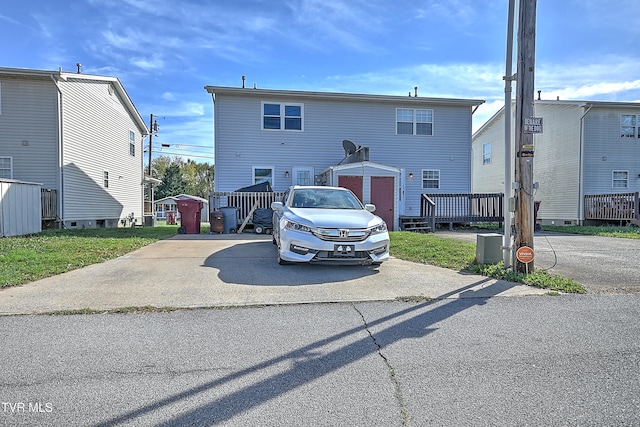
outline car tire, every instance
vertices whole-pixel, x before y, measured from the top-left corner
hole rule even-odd
[[[256,225],[254,229],[254,232],[257,234],[263,234],[265,232],[265,228],[261,225]]]

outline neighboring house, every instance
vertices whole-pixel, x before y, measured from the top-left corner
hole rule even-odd
[[[215,192],[232,192],[240,188],[267,181],[277,193],[292,185],[338,185],[350,188],[366,203],[376,203],[376,213],[385,219],[391,229],[397,229],[399,215],[420,216],[420,194],[427,193],[469,193],[471,189],[471,149],[472,113],[482,100],[295,91],[206,86],[214,101]]]
[[[177,204],[179,200],[190,199],[199,201],[203,203],[203,207],[201,210],[201,222],[209,222],[209,204],[208,200],[196,196],[185,194],[178,194],[180,195],[167,197],[154,201],[157,220],[166,220],[168,211],[178,212],[178,206]],[[179,212],[177,217],[179,218]]]
[[[143,137],[148,134],[148,130],[118,78],[58,71],[0,68],[0,177],[18,180],[42,183],[43,203],[54,210],[42,218],[48,220],[53,224],[69,228],[114,227],[130,223],[129,217],[141,225],[143,220]]]
[[[558,101],[536,100],[534,106],[535,116],[543,118],[543,133],[534,134],[533,179],[540,184],[533,197],[540,203],[537,215],[538,222],[544,225],[565,225],[582,224],[585,220],[585,195],[600,195],[640,192],[640,103],[581,101]],[[473,136],[473,192],[504,192],[504,181],[505,125],[503,108],[484,124]],[[512,171],[515,169],[515,138],[512,130]],[[515,128],[515,110],[514,106],[512,123]],[[512,181],[516,177],[512,172]]]

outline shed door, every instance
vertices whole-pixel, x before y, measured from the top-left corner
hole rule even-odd
[[[338,186],[346,188],[350,190],[362,201],[363,199],[363,176],[338,176]]]
[[[376,206],[375,214],[382,218],[386,223],[389,230],[394,230],[394,219],[395,215],[394,208],[394,177],[372,176],[371,179],[371,203]]]

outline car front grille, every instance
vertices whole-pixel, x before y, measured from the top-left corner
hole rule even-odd
[[[320,239],[325,241],[340,242],[356,242],[363,241],[369,237],[370,231],[366,229],[320,229],[313,233],[313,234]]]

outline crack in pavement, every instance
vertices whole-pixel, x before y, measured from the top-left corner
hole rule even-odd
[[[361,311],[352,303],[351,305],[360,316],[363,322],[365,329],[369,335],[377,349],[377,353],[383,361],[388,370],[391,381],[394,386],[396,399],[400,409],[402,420],[402,425],[406,426],[410,426],[410,416],[409,411],[405,403],[401,388],[401,385],[398,379],[394,368],[387,357],[382,353],[382,348],[371,331],[365,317]]]

